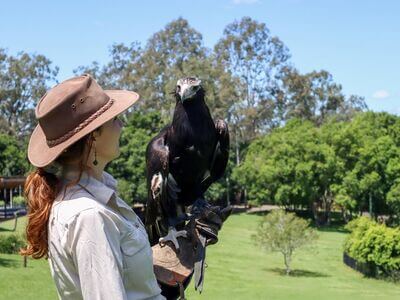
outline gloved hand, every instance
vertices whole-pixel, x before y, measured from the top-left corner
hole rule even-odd
[[[218,239],[218,232],[221,228],[224,221],[228,218],[232,211],[232,207],[228,206],[223,209],[219,206],[210,206],[205,209],[201,209],[201,213],[197,214],[195,218],[186,224],[185,229],[192,233],[196,229],[199,234],[206,239],[205,247],[206,246],[217,243]],[[160,287],[162,291],[162,295],[169,299],[178,299],[184,292],[184,291],[189,284],[191,280],[194,275],[194,271],[193,273],[183,281],[182,287],[180,290],[179,286],[172,287],[162,283],[161,281],[158,281]]]
[[[218,242],[218,232],[221,228],[224,221],[228,218],[232,211],[232,207],[228,206],[222,209],[220,206],[212,206],[209,208],[204,210],[200,216],[195,219],[195,226],[199,233],[206,238],[206,246],[214,244]]]

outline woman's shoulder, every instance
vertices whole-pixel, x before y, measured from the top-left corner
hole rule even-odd
[[[73,220],[77,216],[82,212],[88,210],[95,209],[102,212],[106,214],[113,215],[114,213],[110,208],[99,201],[91,194],[86,190],[77,185],[73,185],[75,186],[68,187],[65,191],[62,189],[55,199],[52,208],[54,216],[58,222],[66,224]]]

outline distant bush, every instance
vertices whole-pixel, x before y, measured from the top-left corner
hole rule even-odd
[[[16,206],[26,206],[26,199],[22,196],[16,196],[14,197],[13,198],[13,204]]]
[[[0,235],[0,253],[11,254],[15,254],[19,252],[20,248],[24,247],[26,244],[25,240],[21,235],[17,234],[11,234],[7,235]]]
[[[222,181],[218,181],[214,183],[213,183],[206,192],[205,197],[207,200],[208,201],[214,204],[218,204],[219,201],[221,201],[225,200],[226,196],[225,191],[226,193],[226,187],[220,182]]]
[[[360,262],[367,263],[371,263],[377,267],[377,276],[389,277],[396,280],[400,280],[400,228],[390,228],[383,224],[379,224],[372,220],[366,217],[360,217],[348,223],[345,228],[351,232],[351,233],[345,241],[344,246],[344,251],[351,257]]]
[[[310,221],[298,217],[293,213],[288,213],[280,209],[276,209],[267,214],[260,222],[256,234],[251,235],[254,242],[262,248],[268,251],[277,252],[281,252],[284,257],[284,261],[286,269],[286,274],[289,275],[291,271],[291,267],[292,255],[298,248],[311,245],[318,237],[315,230],[310,227]]]

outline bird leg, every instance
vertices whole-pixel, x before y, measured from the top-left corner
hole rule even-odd
[[[188,213],[184,213],[174,218],[169,218],[168,221],[168,233],[166,236],[159,238],[159,244],[162,246],[165,242],[170,241],[172,242],[177,250],[179,250],[179,244],[177,238],[178,237],[188,237],[188,234],[186,230],[181,230],[177,231],[175,227],[179,225],[190,219],[191,215]]]
[[[172,226],[171,225],[168,229],[168,233],[166,236],[159,238],[159,244],[162,245],[168,241],[171,241],[174,245],[177,250],[179,249],[179,244],[177,238],[182,236],[183,237],[187,237],[187,232],[186,230],[182,230],[178,231]]]

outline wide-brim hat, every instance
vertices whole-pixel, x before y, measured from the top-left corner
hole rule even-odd
[[[28,147],[28,158],[32,165],[39,167],[45,167],[51,163],[66,149],[80,139],[113,118],[126,110],[130,107],[140,98],[136,92],[123,90],[103,90],[97,82],[88,73],[81,76],[74,77],[58,84],[48,91],[39,101],[35,109],[35,114],[39,124],[36,126],[31,135]]]

